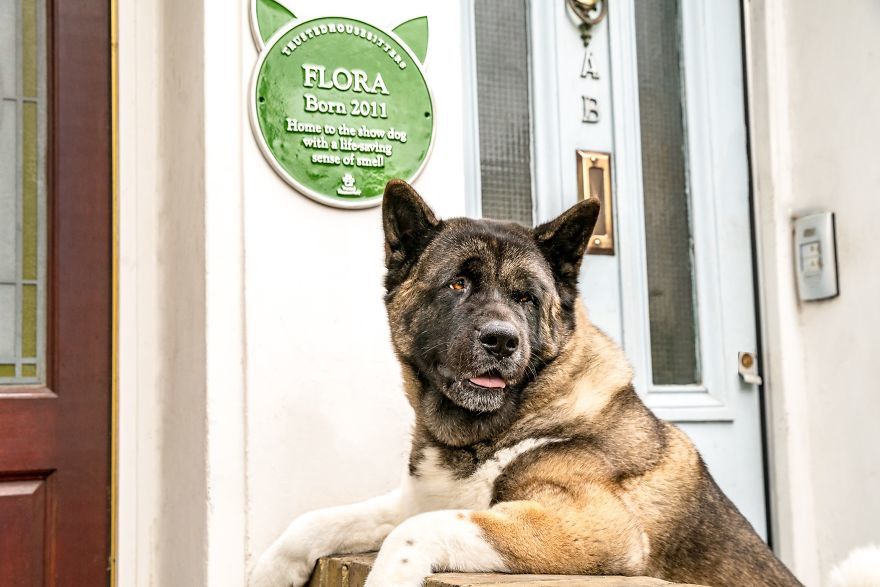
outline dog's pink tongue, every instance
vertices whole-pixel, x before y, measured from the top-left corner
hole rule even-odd
[[[502,388],[506,387],[506,383],[502,378],[495,376],[480,376],[469,379],[469,381],[478,386],[490,388]]]

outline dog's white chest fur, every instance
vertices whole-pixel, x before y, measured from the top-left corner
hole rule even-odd
[[[417,476],[407,475],[402,486],[402,504],[406,517],[423,512],[447,509],[466,509],[470,510],[485,509],[489,507],[495,482],[507,466],[518,456],[547,444],[562,440],[555,438],[530,438],[498,451],[471,475],[465,478],[455,478],[454,472],[442,465],[439,453],[435,448],[426,448],[417,470]]]

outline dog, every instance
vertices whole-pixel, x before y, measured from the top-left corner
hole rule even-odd
[[[406,395],[415,412],[411,455],[399,489],[359,504],[314,511],[296,519],[258,561],[251,576],[251,587],[300,586],[306,584],[318,557],[380,549],[366,587],[417,587],[434,571],[649,576],[676,582],[718,586],[789,586],[801,584],[774,555],[713,480],[692,441],[676,427],[658,419],[642,402],[632,386],[632,371],[620,347],[590,322],[576,289],[580,265],[600,209],[596,199],[579,202],[556,219],[532,229],[512,223],[462,218],[439,220],[413,188],[399,179],[386,185],[382,211],[385,240],[385,300],[393,345],[401,366]]]

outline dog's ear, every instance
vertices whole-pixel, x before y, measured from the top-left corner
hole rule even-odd
[[[600,205],[598,199],[592,198],[577,203],[555,219],[533,229],[533,235],[544,256],[551,266],[558,281],[571,285],[576,285],[580,265],[599,215]]]
[[[413,188],[403,180],[393,179],[386,184],[382,203],[383,223],[385,238],[386,289],[390,290],[403,281],[418,257],[439,231],[442,224],[436,217],[433,212]]]

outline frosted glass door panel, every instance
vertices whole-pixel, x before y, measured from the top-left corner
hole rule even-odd
[[[532,226],[532,146],[529,83],[530,67],[528,32],[528,8],[525,0],[477,0],[474,4],[475,48],[477,84],[481,197],[483,217],[501,220],[512,220],[528,226]]]
[[[651,349],[653,382],[657,385],[696,384],[701,381],[697,343],[697,327],[692,258],[693,254],[690,217],[682,66],[680,5],[678,1],[636,0],[635,5],[642,162]]]

